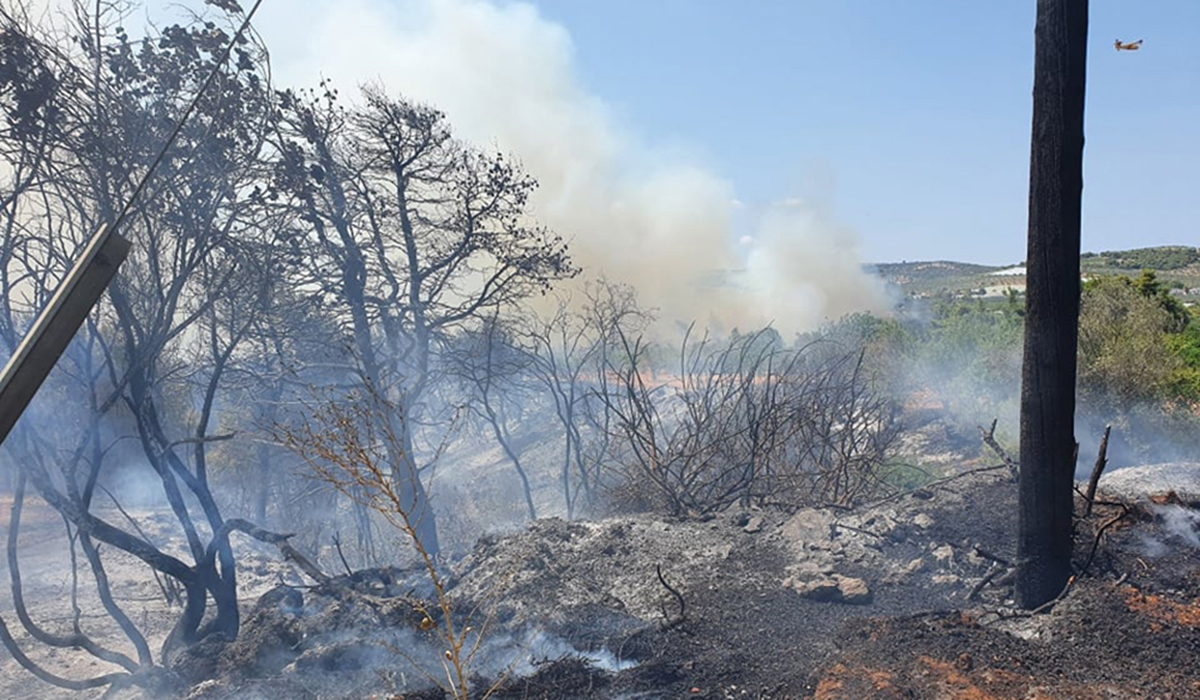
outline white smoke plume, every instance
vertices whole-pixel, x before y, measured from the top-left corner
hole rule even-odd
[[[533,202],[537,219],[570,241],[573,259],[588,274],[634,285],[644,306],[657,309],[665,325],[695,320],[719,330],[757,327],[771,322],[784,334],[809,330],[857,310],[886,313],[891,305],[882,281],[862,270],[856,235],[820,210],[792,198],[766,208],[750,232],[733,230],[731,218],[741,206],[731,182],[677,151],[642,142],[625,130],[601,98],[588,92],[577,77],[569,31],[542,16],[531,3],[490,0],[265,0],[254,22],[271,50],[275,83],[282,87],[310,87],[329,77],[344,97],[353,99],[360,84],[378,83],[391,92],[444,109],[458,135],[468,141],[515,155],[541,185]],[[127,23],[132,33],[143,14],[161,24],[180,18],[178,4],[151,0],[145,9],[133,11]],[[35,8],[62,7],[70,0],[31,0]],[[200,0],[186,3],[193,10],[204,9]]]
[[[886,312],[890,306],[881,281],[861,271],[856,235],[815,212],[786,202],[768,209],[752,235],[739,241],[730,223],[738,204],[732,183],[686,157],[639,141],[624,130],[600,98],[587,92],[576,76],[571,39],[566,29],[540,16],[533,5],[472,0],[356,0],[334,3],[308,1],[265,4],[260,27],[275,56],[275,70],[281,85],[312,85],[320,75],[333,79],[345,96],[361,83],[379,81],[390,91],[443,108],[460,137],[515,154],[542,185],[534,201],[537,219],[570,240],[573,257],[588,273],[635,285],[644,304],[658,309],[665,322],[695,319],[720,328],[747,328],[772,322],[784,333],[806,330],[855,310]]]

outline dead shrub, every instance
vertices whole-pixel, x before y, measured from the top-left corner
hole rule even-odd
[[[898,430],[896,405],[875,387],[863,365],[863,352],[822,340],[796,349],[783,349],[767,330],[718,343],[707,336],[694,340],[689,330],[680,347],[678,373],[653,375],[646,370],[647,345],[642,338],[621,337],[623,352],[608,368],[612,387],[602,397],[613,418],[613,435],[619,439],[618,463],[608,487],[611,499],[619,503],[642,505],[680,515],[704,515],[736,504],[795,507],[825,503],[848,505],[886,489],[883,469]]]

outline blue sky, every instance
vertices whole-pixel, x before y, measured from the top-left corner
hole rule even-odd
[[[732,182],[736,196],[751,211],[778,200],[797,196],[823,204],[861,236],[863,258],[874,261],[943,258],[1001,264],[1024,258],[1033,50],[1034,2],[808,0],[737,2],[536,0],[541,16],[562,25],[570,35],[575,67],[585,88],[605,101],[622,124],[646,141],[687,151]],[[1200,4],[1194,0],[1107,0],[1091,4],[1083,248],[1097,250],[1175,243],[1200,245]],[[1115,52],[1113,39],[1145,39],[1141,52]]]

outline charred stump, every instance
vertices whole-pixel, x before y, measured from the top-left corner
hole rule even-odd
[[[1037,10],[1027,266],[1027,297],[1021,403],[1017,601],[1024,608],[1035,608],[1056,597],[1070,579],[1075,443],[1073,431],[1080,289],[1080,229],[1088,0],[1038,0]]]

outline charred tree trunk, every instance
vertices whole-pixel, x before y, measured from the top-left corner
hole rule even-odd
[[[532,495],[532,490],[528,475],[521,461],[519,452],[507,428],[507,421],[496,409],[492,404],[489,391],[485,388],[481,394],[481,400],[484,416],[492,430],[493,435],[516,471],[520,480],[528,518],[531,522],[537,519],[536,507]]]
[[[1069,580],[1072,542],[1072,503],[1075,443],[1073,433],[1080,282],[1079,269],[1086,47],[1088,0],[1038,0],[1037,11],[1027,270],[1027,296],[1021,402],[1017,602],[1025,608],[1034,608],[1056,597]]]
[[[427,554],[432,557],[437,557],[441,553],[435,514],[430,503],[428,494],[421,479],[419,467],[415,457],[416,453],[411,426],[405,417],[405,423],[400,427],[403,451],[398,457],[398,467],[394,472],[397,491],[402,497],[405,510],[409,515],[414,532],[414,536]]]

